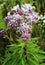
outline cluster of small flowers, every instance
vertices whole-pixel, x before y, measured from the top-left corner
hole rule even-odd
[[[32,24],[36,23],[36,22],[38,19],[38,14],[36,12],[32,11],[32,8],[35,8],[33,7],[29,4],[24,4],[26,5],[21,5],[21,9],[19,6],[19,5],[13,7],[13,10],[12,8],[10,12],[9,12],[7,17],[5,17],[5,20],[7,24],[8,29],[12,30],[13,29],[17,30],[16,31],[17,34],[18,32],[18,34],[24,41],[28,40],[31,36],[31,28]]]
[[[3,30],[0,30],[0,35],[1,37],[5,35],[7,33]]]
[[[41,15],[38,17],[40,21],[41,20],[42,20],[44,24],[45,22],[45,15]]]

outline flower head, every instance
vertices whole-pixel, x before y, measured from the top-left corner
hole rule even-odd
[[[5,35],[5,31],[4,30],[0,30],[0,36],[4,36]]]
[[[38,14],[36,12],[32,11],[32,7],[33,8],[30,4],[25,4],[20,6],[22,7],[20,8],[19,9],[19,5],[14,6],[11,10],[10,13],[12,15],[10,15],[6,17],[5,16],[5,21],[7,21],[7,25],[8,29],[12,29],[10,30],[15,29],[16,31],[16,32],[22,39],[24,41],[28,40],[31,36],[31,30],[32,24],[36,23],[36,22],[38,19]]]

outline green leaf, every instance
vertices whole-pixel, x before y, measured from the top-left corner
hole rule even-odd
[[[6,26],[4,21],[2,20],[4,19],[0,19],[0,29],[5,29],[6,31]]]
[[[1,65],[41,65],[41,64],[45,59],[45,52],[41,50],[39,46],[33,43],[33,41],[30,42],[29,40],[28,44],[26,41],[26,43],[22,43],[21,39],[19,39],[19,44],[13,44],[9,45],[7,49],[6,50],[4,57],[2,61],[3,61],[3,64]],[[44,64],[45,64],[45,63],[44,62]]]

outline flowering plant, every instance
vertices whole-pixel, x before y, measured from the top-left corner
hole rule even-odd
[[[43,52],[42,49],[41,51],[39,46],[35,44],[35,38],[29,38],[31,37],[32,29],[32,25],[35,24],[38,19],[38,13],[37,13],[33,11],[32,12],[32,8],[35,8],[33,7],[29,4],[24,4],[26,5],[21,5],[21,7],[19,7],[19,5],[14,6],[8,14],[9,15],[4,18],[4,19],[6,23],[7,27],[6,32],[4,30],[0,30],[0,39],[1,39],[5,42],[3,43],[7,43],[11,45],[7,45],[5,52],[5,55],[1,58],[0,59],[2,60],[0,60],[2,64],[3,65],[43,65],[43,61],[45,58],[44,54],[45,54],[45,52]],[[27,43],[29,44],[25,44],[25,42]],[[14,44],[17,43],[19,44]]]
[[[36,23],[36,22],[38,19],[38,14],[36,12],[32,11],[32,8],[35,8],[33,7],[29,4],[24,4],[26,5],[21,5],[21,7],[20,9],[19,5],[14,6],[8,14],[7,18],[6,16],[5,19],[5,20],[7,24],[8,29],[10,30],[15,29],[17,34],[21,37],[23,41],[24,41],[28,40],[31,36],[31,32],[32,24]]]

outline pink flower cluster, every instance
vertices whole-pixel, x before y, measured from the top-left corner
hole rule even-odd
[[[12,8],[10,12],[9,12],[7,17],[5,17],[5,22],[6,20],[8,29],[15,29],[17,34],[24,40],[22,41],[24,41],[28,40],[31,36],[31,30],[32,24],[36,23],[36,22],[38,19],[38,14],[36,12],[32,11],[32,7],[33,8],[30,4],[24,4],[26,5],[21,5],[21,9],[19,6],[19,5],[13,7],[13,10]]]
[[[6,33],[4,30],[0,30],[0,37],[3,37]]]

